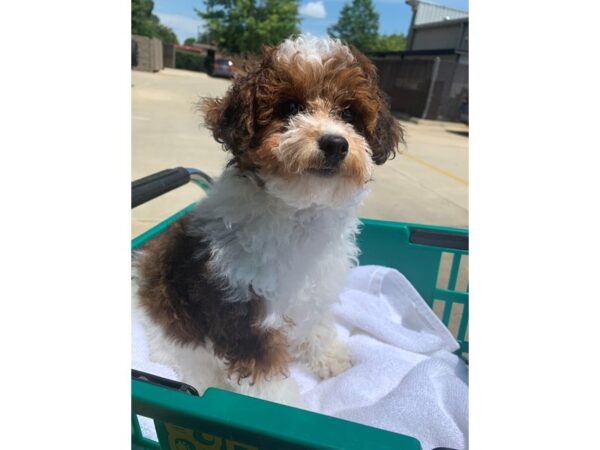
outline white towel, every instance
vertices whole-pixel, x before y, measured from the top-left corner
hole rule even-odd
[[[353,367],[338,376],[323,381],[299,364],[293,364],[291,374],[298,384],[304,401],[310,410],[414,437],[420,441],[424,450],[445,447],[461,450],[467,450],[468,422],[468,379],[466,366],[453,352],[458,349],[458,343],[404,276],[395,270],[377,266],[362,266],[352,270],[335,311],[339,337],[348,344],[352,352]],[[177,380],[175,372],[170,368],[149,361],[145,336],[140,325],[133,322],[133,368]],[[142,430],[149,438],[154,436],[151,423],[141,422]]]

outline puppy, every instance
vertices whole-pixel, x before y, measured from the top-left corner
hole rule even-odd
[[[207,127],[231,155],[231,161],[210,193],[196,208],[146,245],[136,259],[136,307],[146,325],[154,358],[175,366],[183,380],[202,390],[212,385],[275,401],[300,405],[298,393],[287,377],[290,361],[299,359],[322,378],[333,377],[351,366],[350,352],[337,338],[330,309],[337,300],[348,270],[357,263],[358,250],[355,241],[358,224],[355,211],[371,179],[374,164],[383,164],[395,151],[402,138],[402,129],[389,113],[378,87],[376,69],[364,55],[336,40],[301,36],[265,50],[260,61],[236,79],[223,99],[204,99],[202,105]]]

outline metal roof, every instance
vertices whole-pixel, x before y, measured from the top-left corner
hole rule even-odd
[[[420,0],[406,0],[406,3],[411,6],[415,15],[414,20],[414,26],[425,24],[463,18],[468,18],[468,12]]]

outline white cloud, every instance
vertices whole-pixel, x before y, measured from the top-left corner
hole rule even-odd
[[[199,17],[195,19],[186,16],[162,13],[154,12],[160,18],[160,23],[169,27],[174,31],[177,36],[180,43],[183,43],[184,40],[191,37],[197,38],[199,29],[202,31],[203,25],[203,20]]]
[[[309,17],[313,18],[322,19],[326,17],[326,11],[322,0],[317,0],[319,1],[309,2],[306,4],[301,6],[299,9],[300,14]]]

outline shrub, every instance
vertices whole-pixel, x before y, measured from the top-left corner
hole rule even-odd
[[[175,57],[175,67],[179,69],[191,70],[193,71],[206,72],[206,68],[205,63],[206,58],[204,55],[196,54],[196,53],[177,50]]]

